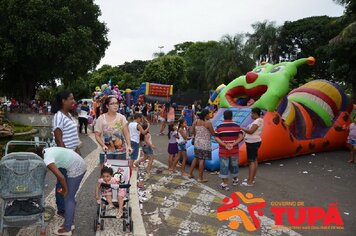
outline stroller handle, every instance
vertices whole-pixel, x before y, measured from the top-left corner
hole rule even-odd
[[[105,188],[109,188],[117,190],[117,189],[122,188],[130,188],[131,186],[131,184],[111,184],[101,183],[101,187]]]
[[[9,154],[8,153],[9,146],[14,145],[19,145],[36,146],[42,145],[45,146],[46,148],[48,147],[48,143],[44,141],[25,141],[13,140],[8,142],[7,143],[5,149],[5,155]]]

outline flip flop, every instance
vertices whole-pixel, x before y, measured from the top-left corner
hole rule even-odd
[[[253,184],[249,184],[246,182],[244,182],[240,185],[243,186],[248,187],[252,187],[255,185]]]
[[[205,183],[209,181],[206,179],[198,179],[197,181],[200,183]]]

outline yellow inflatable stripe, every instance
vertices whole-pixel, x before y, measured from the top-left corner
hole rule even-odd
[[[286,112],[282,115],[284,116],[281,116],[286,118],[284,119],[287,126],[288,124],[288,126],[294,121],[295,117],[295,109],[291,102],[288,101],[288,106],[287,104]]]
[[[170,88],[170,96],[174,95],[173,94],[173,85],[171,85]]]
[[[342,97],[338,90],[334,87],[326,82],[320,81],[311,81],[301,87],[306,87],[310,88],[317,89],[328,95],[330,98],[334,100],[336,105],[339,110],[342,104]]]
[[[149,88],[150,86],[148,82],[146,82],[146,88],[145,95],[149,95]]]

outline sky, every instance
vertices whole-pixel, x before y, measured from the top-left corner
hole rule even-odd
[[[286,21],[292,21],[307,17],[324,15],[333,16],[339,16],[343,14],[344,8],[336,4],[331,0],[94,0],[95,4],[99,5],[102,13],[99,20],[105,23],[109,30],[108,38],[111,42],[105,53],[98,67],[104,64],[108,64],[114,66],[135,60],[148,60],[153,58],[153,54],[161,50],[166,53],[173,49],[174,45],[188,41],[194,42],[199,41],[220,40],[223,35],[252,32],[251,24],[264,20],[275,21],[277,25],[281,25]]]

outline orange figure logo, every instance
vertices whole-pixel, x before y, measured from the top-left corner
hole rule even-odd
[[[240,192],[235,192],[230,195],[231,198],[226,197],[223,199],[224,205],[218,207],[217,212],[217,218],[221,221],[229,219],[232,217],[236,216],[240,217],[242,223],[247,231],[254,231],[260,227],[260,223],[257,217],[256,212],[259,216],[263,216],[265,214],[260,210],[266,206],[265,199],[259,198],[253,198],[253,194],[249,193],[246,193],[246,197]],[[232,229],[239,229],[240,224],[236,219],[230,220],[229,227]],[[239,197],[243,203],[247,204],[247,208],[249,216],[242,210],[237,208],[240,204]]]

